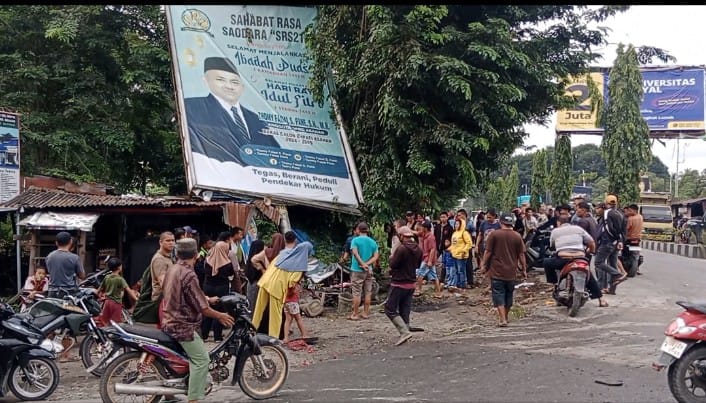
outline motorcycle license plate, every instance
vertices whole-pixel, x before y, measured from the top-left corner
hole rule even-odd
[[[681,357],[687,347],[687,343],[682,342],[673,338],[674,337],[667,336],[664,341],[660,349],[662,351],[678,359]]]

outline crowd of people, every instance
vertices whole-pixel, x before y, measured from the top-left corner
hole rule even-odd
[[[536,211],[528,206],[519,207],[505,213],[499,213],[493,208],[477,212],[473,221],[465,209],[439,212],[437,220],[411,211],[388,227],[388,244],[391,248],[390,269],[392,284],[386,303],[385,312],[400,333],[399,344],[412,337],[409,331],[409,315],[413,298],[422,295],[422,285],[427,282],[434,285],[433,297],[441,298],[444,290],[456,294],[483,285],[490,289],[492,302],[497,309],[499,327],[507,326],[509,311],[513,304],[514,287],[518,281],[527,278],[526,250],[532,243],[534,236],[543,231],[551,231],[549,248],[553,255],[545,259],[543,264],[547,282],[555,285],[559,282],[558,273],[567,262],[578,257],[586,257],[595,264],[587,286],[591,299],[598,299],[600,307],[607,307],[604,294],[615,294],[618,285],[627,279],[629,269],[639,275],[639,259],[622,260],[619,255],[631,245],[639,245],[643,225],[638,206],[633,203],[620,209],[616,195],[608,194],[604,201],[593,207],[580,195],[573,200],[573,206],[563,205],[554,209],[543,206]],[[634,267],[623,268],[623,261]]]
[[[547,282],[557,284],[557,271],[569,260],[578,256],[593,257],[596,269],[587,286],[591,297],[599,300],[599,306],[608,306],[602,296],[613,293],[628,276],[618,257],[624,246],[640,239],[643,221],[635,204],[618,210],[616,195],[610,195],[594,209],[584,200],[576,199],[573,205],[535,211],[527,206],[499,213],[493,208],[478,212],[471,218],[465,209],[439,212],[437,221],[411,211],[388,227],[390,289],[384,307],[385,313],[399,333],[398,346],[411,338],[410,316],[413,299],[422,295],[424,283],[433,284],[433,297],[441,298],[444,292],[458,294],[482,285],[488,287],[498,315],[498,326],[507,327],[516,282],[527,278],[526,249],[538,231],[551,229],[550,246],[556,253],[544,263]],[[308,333],[301,316],[299,299],[313,246],[310,242],[299,242],[294,231],[274,234],[268,244],[256,239],[245,252],[242,243],[244,229],[236,227],[219,234],[215,240],[199,234],[189,226],[160,233],[159,245],[141,279],[139,290],[129,286],[122,275],[123,265],[119,258],[111,258],[105,263],[110,273],[104,278],[97,291],[104,300],[101,323],[121,322],[124,301],[135,302],[131,308],[134,321],[155,325],[180,342],[191,359],[189,401],[203,399],[203,385],[208,368],[208,355],[204,344],[211,336],[215,342],[223,340],[223,329],[233,325],[233,318],[219,308],[219,299],[233,291],[246,295],[253,310],[252,321],[259,331],[289,342],[295,323],[303,339]],[[24,307],[29,306],[38,293],[58,298],[78,292],[78,282],[87,276],[78,256],[71,251],[75,241],[68,232],[60,232],[56,237],[57,249],[46,256],[46,267],[37,268],[25,283]],[[353,304],[349,320],[363,320],[370,317],[373,269],[380,266],[380,249],[366,222],[359,222],[345,244],[342,260],[350,258],[351,284]]]

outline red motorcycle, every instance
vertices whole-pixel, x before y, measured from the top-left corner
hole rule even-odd
[[[562,269],[559,276],[559,281],[554,291],[553,296],[557,304],[568,307],[570,317],[576,316],[579,310],[589,299],[589,294],[587,290],[588,281],[591,275],[588,259],[582,257],[573,259],[566,263]]]
[[[706,304],[693,303],[679,301],[677,304],[686,310],[668,325],[665,331],[666,336],[660,348],[660,355],[657,361],[652,365],[655,370],[660,371],[668,367],[668,384],[671,392],[676,400],[681,403],[689,403],[704,402],[706,398],[706,342]]]

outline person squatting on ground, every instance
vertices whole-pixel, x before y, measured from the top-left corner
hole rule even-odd
[[[378,247],[377,242],[368,236],[369,228],[367,223],[361,221],[356,228],[360,234],[352,239],[351,246],[351,253],[353,257],[351,261],[351,277],[353,300],[352,314],[349,317],[350,320],[367,319],[370,314],[370,307],[372,299],[372,270],[379,257]],[[364,291],[364,308],[363,313],[359,315],[359,308],[361,300],[361,295]]]
[[[197,276],[193,267],[197,257],[198,249],[196,241],[191,238],[182,238],[176,244],[176,254],[178,261],[167,271],[162,283],[163,305],[161,328],[167,334],[178,342],[187,354],[189,358],[188,401],[193,403],[203,399],[205,395],[210,358],[204,343],[199,334],[201,323],[204,316],[218,320],[225,328],[234,325],[234,319],[227,313],[215,311],[209,307],[209,303],[217,303],[217,298],[208,299],[200,288]]]
[[[113,257],[107,261],[107,267],[110,272],[103,280],[98,289],[99,295],[104,295],[104,301],[100,318],[104,326],[110,326],[111,320],[120,324],[123,320],[122,312],[123,308],[123,296],[126,292],[131,300],[137,301],[139,294],[129,286],[126,280],[122,277],[123,267],[122,262],[119,258]]]
[[[491,279],[491,289],[493,305],[497,308],[499,317],[499,326],[504,327],[508,325],[508,313],[512,307],[515,282],[517,278],[518,266],[523,274],[523,279],[527,279],[525,253],[525,245],[521,236],[513,228],[516,217],[511,213],[504,213],[500,219],[501,229],[493,231],[488,235],[482,264],[481,275],[486,269]]]
[[[412,303],[416,280],[416,270],[421,263],[423,254],[417,243],[413,241],[414,233],[407,226],[401,226],[398,231],[401,242],[390,259],[389,264],[391,280],[389,292],[385,306],[385,313],[401,335],[395,345],[400,345],[413,336],[409,328]]]

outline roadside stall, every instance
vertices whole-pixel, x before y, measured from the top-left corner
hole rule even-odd
[[[74,252],[79,256],[81,263],[85,268],[87,261],[87,244],[96,238],[93,228],[101,214],[91,213],[57,212],[47,211],[39,211],[19,221],[19,225],[29,231],[29,242],[24,245],[29,249],[29,275],[32,275],[37,267],[46,267],[44,262],[48,254],[56,249],[55,238],[57,233],[63,231],[71,233],[74,238],[75,246]]]

